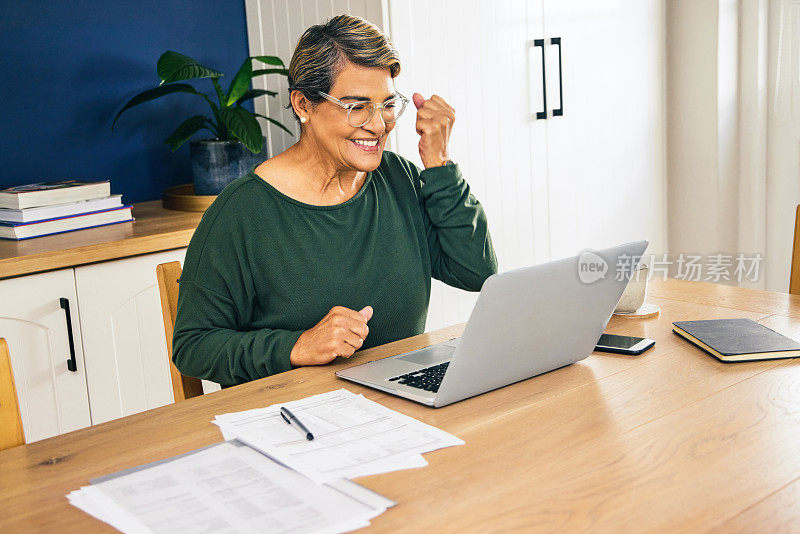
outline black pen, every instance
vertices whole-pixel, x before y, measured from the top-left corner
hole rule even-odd
[[[313,440],[314,436],[302,422],[293,414],[286,407],[281,407],[280,412],[282,417],[286,422],[286,423],[294,426],[303,433],[305,434],[307,440]]]

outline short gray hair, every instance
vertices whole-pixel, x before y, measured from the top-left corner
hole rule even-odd
[[[398,54],[389,40],[378,27],[362,18],[346,15],[340,15],[330,19],[324,24],[311,26],[303,33],[296,46],[288,70],[289,96],[296,90],[300,91],[306,99],[316,104],[321,102],[325,99],[319,95],[319,91],[329,93],[336,78],[348,61],[360,66],[389,69],[392,79],[400,73],[401,67]],[[300,120],[292,107],[291,100],[286,109],[291,109],[296,119]]]

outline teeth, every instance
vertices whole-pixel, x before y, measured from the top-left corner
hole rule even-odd
[[[353,140],[355,143],[364,146],[372,147],[377,145],[378,141],[376,140],[366,141],[368,140]]]

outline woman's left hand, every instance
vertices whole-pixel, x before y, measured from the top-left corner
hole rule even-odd
[[[417,110],[416,131],[421,137],[419,144],[419,152],[423,164],[426,169],[443,165],[450,159],[448,153],[448,145],[450,134],[455,118],[455,110],[440,97],[436,94],[426,101],[420,93],[414,93],[412,99]]]

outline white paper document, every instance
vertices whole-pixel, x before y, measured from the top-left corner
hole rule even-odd
[[[282,534],[346,532],[368,526],[370,520],[396,503],[346,479],[427,465],[422,453],[465,443],[455,436],[343,389],[299,400],[246,411],[217,416],[215,420],[227,441],[175,457],[92,480],[92,484],[66,495],[71,504],[127,534],[141,533],[266,532]],[[280,407],[286,407],[315,434],[312,441],[280,416]]]
[[[214,422],[220,427],[226,439],[233,437],[268,455],[288,467],[320,483],[342,478],[351,478],[428,464],[419,454],[445,447],[464,444],[462,440],[448,433],[345,390],[341,389],[299,400],[246,411],[217,416]],[[314,434],[314,439],[310,441],[294,427],[286,423],[279,413],[282,406],[287,407]]]
[[[225,442],[175,458],[112,476],[67,495],[73,505],[126,533],[224,532],[327,533],[345,532],[369,525],[369,521],[394,503],[362,487],[344,480],[336,481],[331,485],[320,485],[299,474],[276,463],[253,449],[234,442]]]

